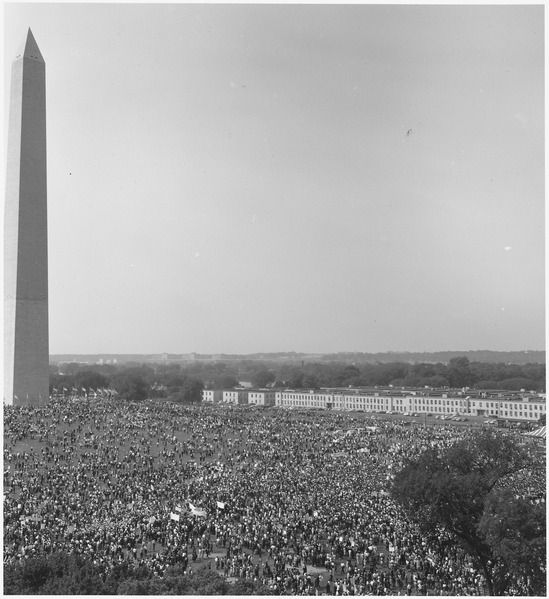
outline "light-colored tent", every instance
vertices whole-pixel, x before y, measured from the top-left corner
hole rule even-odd
[[[524,434],[527,436],[546,439],[546,426],[542,426],[542,427],[533,431]]]

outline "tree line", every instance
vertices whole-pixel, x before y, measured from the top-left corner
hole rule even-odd
[[[293,388],[345,387],[376,386],[415,387],[438,387],[518,390],[523,389],[540,391],[545,389],[545,364],[515,364],[470,362],[468,358],[463,356],[450,359],[448,363],[420,363],[412,364],[404,362],[350,364],[334,363],[317,363],[305,364],[301,367],[291,366],[278,368],[277,376]]]
[[[104,389],[110,389],[116,391],[118,399],[140,401],[149,398],[167,399],[181,403],[192,403],[201,401],[201,396],[204,384],[201,378],[190,375],[179,368],[152,367],[147,365],[95,365],[75,363],[50,365],[50,393],[63,394],[77,393],[78,395],[96,393]]]
[[[496,389],[545,391],[545,364],[515,364],[472,362],[463,356],[454,358],[447,363],[426,363],[410,364],[405,362],[372,364],[368,363],[358,364],[312,362],[297,364],[244,360],[232,363],[216,362],[149,364],[128,363],[124,365],[68,363],[50,365],[50,392],[62,393],[65,388],[69,394],[74,388],[78,392],[108,388],[116,390],[120,398],[139,400],[150,398],[164,398],[185,403],[200,402],[202,389],[233,388],[244,382],[250,382],[254,387],[263,388],[267,386],[316,389],[330,387],[368,387],[373,386],[457,388]]]

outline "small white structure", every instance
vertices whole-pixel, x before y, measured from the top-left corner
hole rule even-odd
[[[212,390],[204,389],[202,392],[202,401],[210,403],[219,403],[223,401],[223,390],[219,389]]]

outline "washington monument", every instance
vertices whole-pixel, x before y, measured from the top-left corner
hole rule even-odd
[[[47,214],[45,63],[30,29],[24,47],[12,64],[12,73],[7,153],[4,246],[4,403],[10,405],[41,405],[49,399],[48,293]]]

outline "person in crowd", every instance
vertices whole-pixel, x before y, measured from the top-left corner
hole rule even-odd
[[[126,560],[136,568],[145,565],[160,577],[169,565],[180,564],[189,571],[204,563],[224,576],[260,581],[279,594],[318,595],[484,595],[484,579],[467,554],[459,549],[448,551],[444,533],[430,537],[423,535],[392,501],[387,490],[394,473],[409,456],[417,455],[428,446],[445,447],[475,432],[470,429],[442,425],[435,428],[407,427],[397,420],[375,421],[377,433],[365,427],[375,423],[338,414],[311,411],[261,410],[248,411],[228,406],[188,406],[165,402],[122,403],[111,399],[77,401],[55,400],[43,407],[5,407],[4,417],[4,564],[60,550],[85,555],[105,573]],[[545,501],[545,482],[533,479],[526,490],[517,485],[517,491],[533,494]]]

